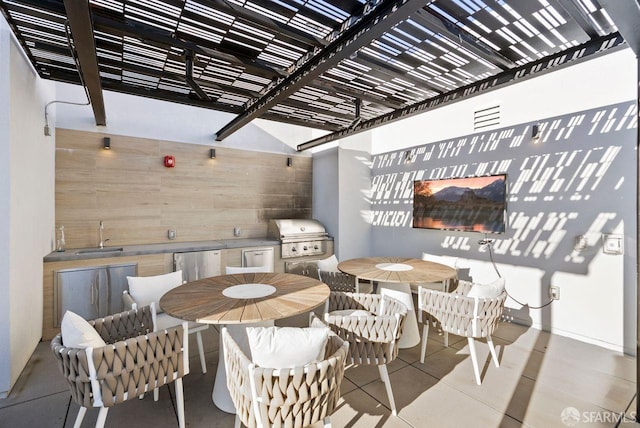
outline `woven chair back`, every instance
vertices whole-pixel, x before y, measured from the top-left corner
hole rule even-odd
[[[340,389],[347,358],[349,344],[331,333],[326,347],[324,360],[301,367],[289,369],[277,369],[254,366],[225,328],[222,334],[227,374],[227,385],[238,415],[243,424],[250,428],[258,426],[256,416],[252,410],[252,380],[255,386],[255,393],[259,399],[259,413],[263,426],[275,426],[301,428],[322,420],[333,413],[337,406],[340,396]]]
[[[58,366],[66,381],[74,401],[81,406],[86,407],[100,406],[109,407],[137,397],[147,391],[164,385],[184,376],[189,370],[184,364],[183,345],[184,330],[180,325],[154,334],[150,307],[146,306],[137,310],[128,311],[89,322],[99,333],[108,345],[92,349],[92,361],[96,374],[95,381],[99,388],[99,392],[93,390],[86,349],[64,347],[60,333],[51,341],[51,348],[58,362]],[[100,396],[103,403],[95,403],[96,396]]]
[[[352,275],[346,273],[340,272],[336,272],[324,271],[318,270],[320,280],[329,286],[331,291],[348,292],[356,292],[356,277]]]
[[[495,329],[501,317],[507,296],[506,291],[494,298],[481,298],[465,297],[472,285],[469,281],[459,281],[456,291],[452,293],[446,293],[422,288],[420,297],[421,305],[420,309],[435,317],[441,324],[443,330],[450,333],[466,337],[481,338],[491,335]]]
[[[402,334],[407,313],[407,306],[395,299],[377,294],[331,292],[329,300],[329,312],[325,317],[325,321],[338,336],[349,342],[349,356],[352,364],[388,364],[398,356],[398,341]],[[332,315],[331,312],[346,310],[364,310],[370,312],[372,316],[354,316]]]

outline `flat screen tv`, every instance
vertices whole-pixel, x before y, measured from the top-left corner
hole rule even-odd
[[[506,174],[488,176],[431,180],[424,180],[414,181],[413,220],[413,228],[452,230],[487,233],[504,233],[506,228],[505,216],[506,208]]]

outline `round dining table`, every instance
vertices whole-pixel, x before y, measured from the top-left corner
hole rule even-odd
[[[316,279],[304,276],[284,273],[245,273],[218,276],[201,279],[178,286],[162,296],[159,303],[162,310],[174,317],[189,321],[232,327],[238,326],[230,333],[245,336],[244,327],[252,325],[273,325],[273,321],[301,314],[317,308],[329,298],[330,290],[327,285]],[[228,413],[235,413],[235,408],[226,385],[226,376],[222,343],[220,343],[218,366],[212,394],[212,398],[217,407]],[[239,343],[246,353],[248,345]],[[240,337],[239,342],[246,341],[246,337]]]
[[[437,283],[456,277],[457,273],[455,269],[445,265],[419,259],[395,257],[370,257],[346,260],[338,264],[338,270],[355,276],[358,280],[363,279],[378,282],[378,292],[400,300],[409,308],[402,336],[398,343],[399,348],[409,348],[417,345],[420,341],[420,335],[411,292],[410,284]]]

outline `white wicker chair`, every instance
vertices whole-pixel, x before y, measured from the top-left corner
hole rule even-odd
[[[223,328],[221,333],[227,378],[227,386],[236,409],[236,428],[240,426],[240,421],[249,428],[276,427],[301,428],[323,420],[325,427],[330,427],[330,416],[336,408],[340,397],[340,389],[348,353],[349,343],[331,333],[325,349],[325,359],[319,362],[289,369],[277,369],[256,366],[244,353],[227,330]]]
[[[441,323],[442,329],[446,332],[460,336],[467,337],[475,375],[476,383],[480,385],[481,381],[476,352],[474,339],[481,338],[486,338],[495,366],[499,368],[499,363],[491,335],[495,329],[501,317],[507,295],[505,290],[495,298],[466,297],[474,283],[460,280],[454,292],[450,293],[419,287],[418,304],[419,309],[433,316]],[[420,362],[424,364],[429,326],[429,322],[425,322],[423,327],[422,346]]]
[[[377,365],[381,378],[384,383],[393,415],[397,414],[395,403],[386,365],[395,360],[398,354],[398,342],[402,334],[407,312],[406,306],[397,300],[390,297],[377,294],[331,292],[324,320],[338,336],[349,342],[349,355],[350,363],[358,365],[365,364]],[[346,310],[364,310],[374,315],[368,316],[338,315],[330,312]],[[311,313],[312,320],[315,314]]]
[[[100,428],[104,426],[109,408],[125,401],[135,399],[151,389],[156,389],[171,382],[175,382],[176,406],[180,428],[185,426],[182,377],[189,373],[187,322],[161,331],[154,332],[151,307],[147,306],[135,310],[126,311],[89,322],[106,342],[105,346],[93,348],[72,348],[64,346],[62,337],[60,333],[51,341],[51,348],[58,361],[58,366],[68,385],[73,400],[81,406],[73,427],[79,428],[88,407],[100,408],[95,428]]]
[[[447,279],[441,282],[416,284],[411,284],[412,293],[417,294],[420,286],[424,288],[446,292],[451,292],[457,287],[458,279],[457,277]],[[434,255],[424,252],[422,254],[422,260],[442,264],[448,266],[457,270],[458,257]],[[431,322],[435,325],[437,321],[427,314],[420,322],[425,323]],[[444,343],[445,347],[448,347],[448,332],[444,331]]]
[[[152,276],[136,277],[131,276],[127,277],[129,287],[131,291],[125,290],[122,296],[124,307],[127,310],[150,304],[147,300],[151,297],[155,304],[151,306],[152,308],[154,327],[158,330],[162,330],[169,327],[182,324],[183,320],[171,316],[163,311],[159,305],[159,301],[162,296],[168,289],[177,287],[183,283],[182,276],[182,271],[176,271],[170,273]],[[201,367],[203,373],[207,372],[202,332],[208,329],[210,325],[193,322],[189,322],[189,333],[196,335],[197,346],[200,359]],[[139,290],[141,287],[148,288],[148,292],[144,293],[143,302],[138,299],[142,296],[135,296],[132,291],[136,285]],[[158,402],[158,394],[156,390],[154,394],[154,400]],[[162,284],[168,284],[166,287]]]

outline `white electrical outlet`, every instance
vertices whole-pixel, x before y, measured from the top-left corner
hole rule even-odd
[[[624,245],[623,236],[621,235],[607,234],[602,234],[603,252],[606,254],[610,254],[619,255],[623,254],[623,249]]]
[[[549,298],[553,300],[559,300],[560,298],[560,290],[559,286],[550,286],[549,291]]]

